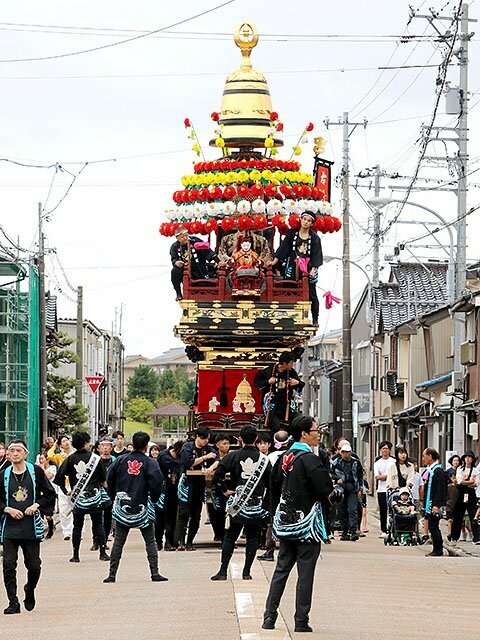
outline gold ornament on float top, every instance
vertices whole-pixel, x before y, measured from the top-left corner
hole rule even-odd
[[[246,149],[264,148],[264,140],[271,131],[270,115],[272,111],[272,104],[267,82],[263,73],[253,68],[250,55],[253,49],[258,43],[259,37],[256,29],[250,22],[244,22],[237,27],[234,37],[235,43],[240,49],[242,56],[241,67],[232,72],[227,78],[223,94],[220,112],[219,124],[222,128],[222,137],[227,148]],[[273,144],[277,147],[283,146],[283,141],[275,136]],[[215,139],[211,139],[209,145],[215,146]]]

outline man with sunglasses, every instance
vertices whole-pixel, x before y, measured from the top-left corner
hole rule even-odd
[[[272,579],[264,613],[263,629],[274,629],[280,603],[291,570],[297,565],[298,578],[296,590],[295,632],[312,632],[309,622],[315,569],[320,552],[321,541],[328,539],[322,509],[334,487],[328,471],[318,456],[313,453],[313,448],[317,446],[319,438],[318,427],[313,418],[308,416],[299,416],[292,421],[290,434],[294,442],[291,447],[278,458],[271,476],[272,508],[277,503],[273,522],[274,534],[280,541],[277,564]]]

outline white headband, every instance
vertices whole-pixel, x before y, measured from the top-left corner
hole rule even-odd
[[[14,442],[9,444],[8,450],[9,450],[13,447],[19,447],[23,449],[27,454],[29,451],[22,442]]]

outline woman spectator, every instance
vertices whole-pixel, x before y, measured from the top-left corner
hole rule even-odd
[[[49,482],[52,482],[57,472],[57,468],[54,463],[49,461],[46,456],[46,452],[42,451],[38,457],[39,466],[45,471],[45,475]],[[49,539],[53,537],[54,529],[53,512],[41,512],[41,515],[45,517],[47,521],[48,530],[46,535],[46,539]]]
[[[456,474],[462,460],[458,454],[454,454],[449,458],[448,463],[451,466],[445,471],[447,478],[447,497],[446,514],[448,533],[446,538],[450,541],[451,539],[451,535],[453,519],[453,512],[459,496],[459,491],[457,485]]]
[[[395,454],[396,463],[389,466],[387,473],[387,489],[392,490],[404,487],[410,489],[413,487],[415,471],[414,466],[409,460],[407,450],[403,447],[397,447]]]
[[[164,515],[164,509],[159,507],[158,505],[154,505],[155,513],[155,536],[157,547],[159,551],[163,549],[163,536],[165,528]],[[149,448],[148,456],[158,461],[158,458],[160,451],[158,444],[154,444]]]
[[[464,516],[466,511],[470,519],[473,538],[472,542],[475,544],[480,540],[479,531],[479,524],[475,521],[476,509],[476,487],[478,475],[478,469],[475,467],[476,463],[476,457],[473,451],[466,451],[461,458],[461,463],[456,472],[456,478],[458,490],[458,499],[453,511],[453,519],[451,535],[452,541],[458,541],[460,536]]]
[[[7,457],[7,451],[4,443],[0,441],[0,473],[5,469],[11,464]]]

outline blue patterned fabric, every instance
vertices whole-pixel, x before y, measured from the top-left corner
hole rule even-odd
[[[138,505],[132,508],[131,499],[126,492],[119,492],[115,498],[112,510],[112,516],[114,520],[127,527],[132,528],[146,528],[150,523],[155,521],[155,510],[153,504],[149,498],[147,505]]]
[[[235,517],[235,520],[247,523],[256,520],[264,520],[269,518],[269,512],[263,507],[261,498],[255,496],[248,500],[247,504],[241,509]],[[242,494],[243,488],[243,484],[236,487],[236,493],[230,496],[227,502],[227,510],[232,506],[238,495]]]
[[[186,474],[182,474],[179,481],[178,486],[178,499],[182,502],[187,503],[189,500],[189,489]]]
[[[289,508],[283,498],[278,506],[274,517],[273,524],[274,535],[279,539],[283,538],[305,542],[319,542],[328,540],[328,536],[326,530],[324,521],[322,508],[320,502],[316,502],[310,511],[306,516],[300,511],[295,511]]]

